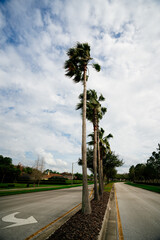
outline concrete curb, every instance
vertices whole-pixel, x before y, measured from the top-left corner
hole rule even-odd
[[[82,208],[82,204],[80,203],[68,212],[53,222],[54,223],[49,224],[48,228],[47,225],[44,230],[42,229],[38,232],[40,233],[35,233],[35,236],[32,235],[32,236],[24,240],[46,240],[58,229],[74,215]],[[94,199],[93,198],[93,189],[90,194],[90,200]]]
[[[80,204],[73,209],[72,209],[61,218],[51,224],[46,228],[44,230],[40,231],[40,233],[35,236],[32,237],[25,240],[46,240],[58,229],[66,222],[75,214],[81,209],[82,205]],[[111,202],[114,195],[114,184],[111,190],[107,206],[103,220],[101,229],[97,240],[105,240],[107,229],[107,227],[111,211]],[[93,195],[92,194],[91,200],[93,199]]]
[[[51,225],[36,236],[31,239],[35,240],[46,240],[58,229],[66,222],[75,214],[81,209],[81,204],[79,204],[76,208],[67,214],[56,222]]]
[[[111,190],[108,202],[106,212],[105,210],[105,214],[104,216],[101,230],[98,236],[98,240],[105,240],[107,228],[108,223],[110,214],[111,212],[111,199],[114,193],[114,184]]]

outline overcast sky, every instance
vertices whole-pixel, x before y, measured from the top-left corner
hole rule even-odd
[[[14,165],[20,163],[24,165],[33,166],[38,156],[45,158],[46,168],[62,172],[67,171],[71,172],[72,162],[76,162],[81,155],[81,119],[80,112],[75,110],[79,95],[82,91],[83,87],[81,83],[77,84],[65,76],[64,63],[67,58],[66,51],[78,41],[82,43],[87,42],[91,47],[91,55],[101,66],[101,72],[97,73],[93,69],[89,69],[89,79],[87,83],[87,88],[96,90],[98,94],[102,93],[106,100],[103,104],[107,109],[107,113],[99,125],[104,128],[106,136],[111,132],[114,137],[110,142],[112,150],[122,158],[125,163],[117,172],[121,173],[128,172],[129,167],[146,161],[157,147],[160,142],[160,0],[154,0],[62,0],[0,0],[0,154],[11,157]],[[91,133],[93,129],[91,123],[87,122],[87,134]],[[81,168],[74,163],[74,172],[81,172]]]

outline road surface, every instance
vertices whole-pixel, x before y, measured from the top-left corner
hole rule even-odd
[[[123,232],[124,240],[160,240],[160,194],[145,190],[138,188],[122,183],[117,183],[115,184],[118,203]]]
[[[61,216],[80,203],[81,203],[82,193],[82,187],[74,187],[76,188],[63,189],[59,190],[47,191],[36,193],[30,193],[8,196],[0,197],[0,240],[21,240],[25,239],[43,227],[54,221],[56,219]],[[93,186],[89,186],[90,190]]]

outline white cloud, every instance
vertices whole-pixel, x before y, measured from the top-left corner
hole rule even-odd
[[[15,161],[25,163],[34,161],[37,153],[35,149],[42,149],[50,166],[64,167],[63,161],[70,165],[81,156],[81,119],[80,112],[75,111],[75,107],[78,101],[78,96],[82,91],[82,84],[74,84],[72,80],[64,76],[65,72],[63,68],[64,62],[67,58],[66,51],[78,41],[87,42],[91,45],[91,54],[94,59],[101,64],[102,69],[99,74],[90,68],[90,76],[87,84],[88,88],[94,89],[105,96],[106,100],[104,104],[109,110],[101,123],[107,134],[111,132],[114,136],[110,146],[122,157],[126,163],[121,171],[126,171],[130,165],[147,160],[159,142],[160,102],[159,68],[160,56],[160,32],[159,28],[160,16],[159,12],[160,8],[159,2],[155,0],[138,0],[134,1],[120,0],[111,1],[101,0],[86,1],[82,0],[80,5],[78,1],[45,1],[38,4],[32,1],[12,1],[1,3],[0,20],[1,45],[0,52],[0,127],[1,138],[0,149],[3,155],[9,154]],[[87,122],[87,132],[92,131],[92,125]],[[28,152],[32,152],[32,156],[28,157]]]
[[[37,149],[36,150],[36,151],[39,157],[43,158],[48,168],[53,168],[51,169],[57,168],[55,169],[59,169],[63,170],[62,169],[67,167],[67,162],[60,159],[54,159],[53,155],[51,154],[53,153],[47,152],[43,149],[39,149],[41,148]]]

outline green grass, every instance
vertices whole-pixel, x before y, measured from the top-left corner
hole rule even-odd
[[[143,184],[139,184],[128,182],[124,183],[132,186],[141,188],[147,190],[155,192],[160,193],[160,186],[156,186]]]
[[[33,189],[29,189],[27,188],[22,190],[22,189],[17,190],[13,190],[7,189],[5,192],[3,188],[3,190],[0,190],[0,196],[12,195],[26,193],[36,192],[45,191],[53,190],[62,189],[75,187],[80,186],[82,186],[82,184],[75,184],[73,185],[53,185],[55,186],[48,185],[48,188],[46,185],[42,185],[38,187],[36,187]],[[44,186],[47,188],[42,188],[40,187]],[[14,189],[13,187],[12,189]]]
[[[114,183],[115,182],[112,182],[108,183],[108,184],[104,186],[104,191],[106,192],[110,192]]]
[[[7,189],[22,188],[27,188],[27,184],[17,183],[0,183],[0,190],[3,189]],[[49,187],[53,185],[51,185],[40,184],[39,187]],[[29,187],[37,187],[37,184],[29,184]],[[55,186],[59,185],[57,184],[58,185],[54,185]]]

